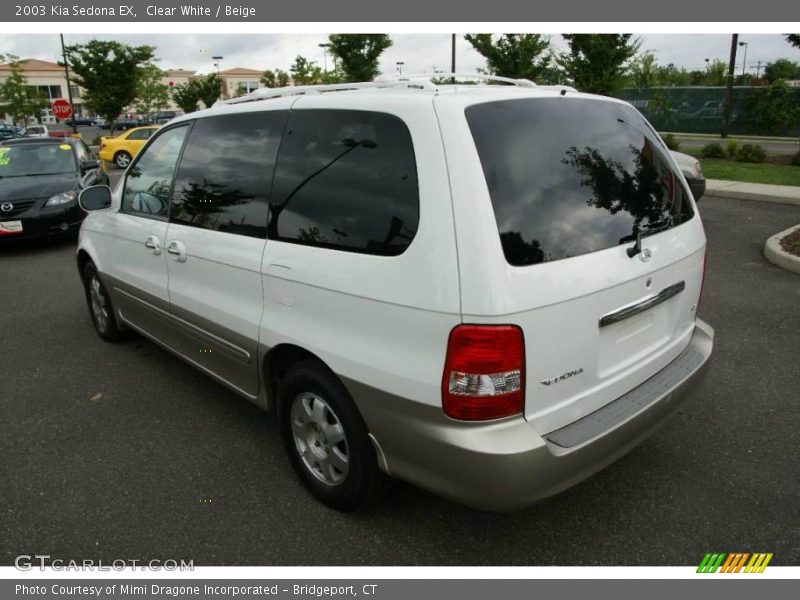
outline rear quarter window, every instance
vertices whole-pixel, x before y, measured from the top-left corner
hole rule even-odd
[[[383,256],[395,256],[404,252],[416,234],[419,217],[419,199],[415,156],[409,131],[403,121],[389,114],[367,111],[310,109],[291,111],[278,156],[270,203],[269,238],[287,242]]]
[[[504,255],[511,265],[522,266],[574,257],[633,241],[638,230],[661,230],[679,225],[693,217],[689,194],[667,161],[664,150],[641,115],[631,107],[613,102],[565,96],[554,98],[506,100],[468,106],[465,113],[479,156],[493,207]]]

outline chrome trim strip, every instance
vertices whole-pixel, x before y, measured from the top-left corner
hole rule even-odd
[[[120,314],[121,318],[129,327],[163,348],[174,354],[216,381],[254,403],[258,399],[258,395],[252,395],[229,381],[221,377],[214,372],[195,361],[178,350],[166,344],[150,333],[127,320]]]
[[[248,351],[225,340],[191,323],[144,300],[116,286],[115,285],[114,290],[156,312],[172,321],[177,323],[198,333],[209,338],[233,354],[236,359],[243,360],[248,363],[251,361],[251,355]]]
[[[653,294],[652,294],[633,304],[621,308],[602,316],[599,321],[599,326],[604,327],[631,317],[649,309],[677,295],[685,289],[685,282],[681,281]]]

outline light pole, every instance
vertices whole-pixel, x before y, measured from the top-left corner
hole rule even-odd
[[[213,64],[217,69],[217,73],[219,77],[220,71],[220,64],[224,57],[222,56],[212,56],[212,58],[215,62]]]
[[[747,54],[748,42],[738,42],[739,47],[744,47],[744,51],[742,69],[742,75],[744,78],[746,67],[746,58]]]
[[[327,72],[327,50],[330,46],[330,43],[319,43],[318,46],[322,48],[323,48],[324,56],[324,71]]]
[[[706,68],[706,72],[707,76],[709,74],[710,66],[710,60],[709,58],[705,58]]]
[[[402,61],[397,61],[396,63],[396,67],[399,75],[402,76],[402,67],[403,67],[405,63]]]

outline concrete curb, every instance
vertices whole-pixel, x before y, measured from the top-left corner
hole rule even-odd
[[[800,206],[800,187],[794,186],[787,186],[759,184],[722,180],[716,180],[708,179],[705,196],[717,197],[795,205]]]
[[[783,250],[779,241],[796,230],[800,229],[800,225],[797,225],[770,237],[766,242],[764,248],[764,255],[767,260],[777,266],[796,273],[800,275],[800,257],[795,256]]]

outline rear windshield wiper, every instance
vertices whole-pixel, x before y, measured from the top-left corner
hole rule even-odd
[[[635,237],[635,244],[631,247],[627,248],[626,252],[630,259],[642,252],[642,248],[641,241],[644,236],[660,232],[672,228],[673,222],[672,216],[667,218],[655,223],[637,227],[635,235],[624,238],[620,241],[630,241],[631,237]]]

